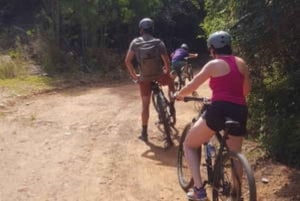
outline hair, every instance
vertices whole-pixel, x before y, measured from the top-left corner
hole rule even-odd
[[[231,46],[227,45],[221,48],[214,48],[212,45],[213,50],[218,54],[231,55],[232,54],[232,50]]]

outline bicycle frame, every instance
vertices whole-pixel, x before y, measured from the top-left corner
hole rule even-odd
[[[170,104],[168,100],[165,96],[163,91],[159,83],[155,81],[153,81],[152,84],[152,100],[154,107],[158,114],[159,119],[159,123],[163,124],[164,130],[164,132],[166,136],[166,141],[165,148],[167,148],[174,143],[172,141],[171,138],[171,126],[174,125],[175,121],[176,121],[175,117],[170,114]]]
[[[223,155],[229,151],[229,149],[226,143],[226,140],[228,137],[226,132],[223,137],[220,132],[216,132],[215,135],[217,139],[219,146],[220,146],[218,150],[215,151],[217,151],[214,166],[212,166],[212,158],[208,156],[208,154],[206,150],[205,153],[205,158],[207,166],[208,179],[207,183],[211,185],[213,185],[213,176],[218,172],[220,172],[219,166],[220,163],[221,165]],[[207,144],[209,143],[204,143],[204,149],[207,150]]]
[[[185,61],[186,63],[181,67],[179,71],[176,71],[178,79],[178,81],[177,85],[176,90],[180,90],[182,87],[186,85],[186,80],[187,78],[190,82],[191,81],[194,75],[193,74],[192,67],[191,63],[190,63],[188,58],[186,58]]]

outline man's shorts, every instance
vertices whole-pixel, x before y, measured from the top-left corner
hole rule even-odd
[[[239,127],[229,131],[230,135],[239,136],[244,136],[246,133],[246,124],[247,120],[248,112],[247,106],[223,101],[216,101],[212,103],[202,115],[202,116],[206,121],[207,124],[209,128],[215,131],[219,131],[225,128],[225,118],[228,117],[235,121],[239,122],[240,126]]]
[[[151,94],[151,82],[153,81],[141,81],[140,83],[139,81],[140,91],[141,96],[150,96]],[[171,84],[173,81],[173,80],[170,76],[169,74],[164,74],[155,79],[154,80],[158,81],[160,84],[164,86],[167,85]]]

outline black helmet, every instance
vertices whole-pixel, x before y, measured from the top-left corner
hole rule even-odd
[[[154,25],[154,23],[152,19],[148,18],[143,18],[139,23],[139,28],[142,29],[140,28],[145,29],[153,29]]]
[[[181,43],[181,48],[187,50],[189,50],[189,48],[187,44],[183,43],[182,45]]]
[[[231,47],[231,38],[230,34],[224,31],[219,31],[212,33],[207,40],[207,45],[209,49],[212,45],[216,49],[225,47],[227,45]]]

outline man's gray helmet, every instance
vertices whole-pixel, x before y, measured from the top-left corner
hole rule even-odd
[[[140,28],[145,29],[150,29],[154,27],[154,23],[152,19],[148,18],[143,18],[139,23],[139,28],[142,29]]]
[[[187,44],[183,43],[181,46],[182,49],[188,50],[189,48]]]
[[[226,45],[231,46],[231,38],[230,34],[224,31],[218,31],[213,33],[208,37],[207,44],[208,48],[212,47],[212,46],[217,49],[225,47]]]

